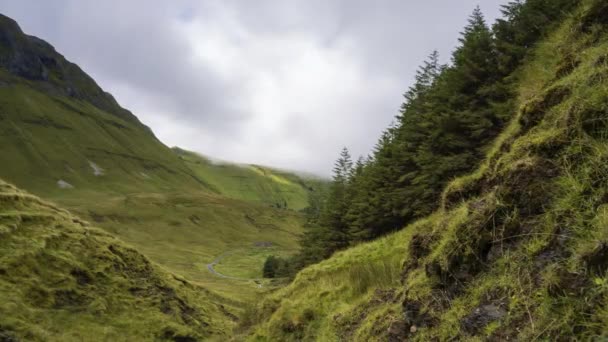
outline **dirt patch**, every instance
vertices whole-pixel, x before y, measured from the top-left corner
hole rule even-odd
[[[608,243],[602,242],[595,247],[592,251],[582,257],[585,263],[589,272],[600,275],[604,275],[608,269]]]
[[[608,129],[608,116],[605,109],[594,109],[592,110],[588,110],[581,114],[582,127],[585,132],[592,137],[598,139],[604,139],[608,138],[607,127]]]
[[[83,286],[87,285],[92,283],[93,279],[92,278],[87,271],[80,269],[73,269],[70,273],[71,275],[76,281],[78,285]]]
[[[571,74],[581,63],[581,62],[578,58],[571,54],[569,54],[563,59],[557,67],[556,76],[556,80],[559,79],[563,78]]]
[[[482,329],[490,323],[502,319],[506,315],[507,311],[503,308],[497,305],[493,304],[488,304],[477,307],[472,312],[461,321],[461,326],[462,330],[471,335],[476,335],[480,333]]]
[[[603,26],[608,25],[608,3],[602,1],[598,1],[593,5],[587,13],[583,16],[579,22],[582,32],[588,33],[592,32],[593,27],[597,25]]]
[[[8,328],[3,326],[0,326],[0,341],[3,342],[19,342],[19,340],[16,334]]]
[[[164,340],[178,342],[198,342],[199,338],[192,336],[188,335],[180,334],[176,332],[171,328],[165,328],[162,332],[160,337]]]
[[[558,85],[547,90],[543,97],[530,101],[524,106],[520,121],[523,130],[526,131],[540,123],[549,109],[561,103],[571,94],[571,90],[567,87]]]
[[[197,215],[191,215],[189,218],[190,221],[195,225],[200,225],[201,221],[202,222],[201,218]]]
[[[347,316],[340,314],[334,316],[333,319],[338,329],[343,340],[348,341],[352,340],[353,336],[357,330],[373,310],[380,305],[391,302],[393,303],[397,302],[398,298],[396,291],[393,289],[384,290],[376,289],[371,300],[355,308],[352,313]],[[389,332],[384,332],[390,335],[390,330]]]
[[[80,292],[71,289],[69,290],[58,290],[54,292],[54,307],[57,309],[75,309],[82,308],[90,303],[92,299]]]
[[[560,269],[557,273],[556,278],[558,279],[547,286],[547,293],[551,296],[555,298],[566,296],[577,296],[582,294],[586,289],[586,285],[588,285],[588,280],[584,274],[579,274]]]

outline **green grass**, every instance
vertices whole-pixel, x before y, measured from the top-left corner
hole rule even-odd
[[[603,1],[586,0],[576,15],[564,22],[562,27],[538,46],[533,56],[519,72],[519,108],[508,127],[488,151],[487,159],[475,172],[455,180],[445,188],[440,210],[391,236],[338,253],[330,259],[301,271],[292,284],[271,295],[250,311],[240,330],[252,341],[328,340],[383,341],[392,338],[418,341],[547,340],[601,340],[608,336],[608,260],[608,234],[607,223],[608,173],[605,166],[608,161],[608,62],[608,31],[599,24],[582,29],[581,24],[602,13]],[[490,317],[485,310],[499,311],[498,317]],[[573,64],[569,70],[562,67],[569,63]]]
[[[0,107],[2,111],[0,118],[0,164],[11,166],[2,168],[0,175],[19,186],[39,194],[50,195],[61,194],[69,190],[57,187],[58,180],[66,181],[77,189],[105,192],[123,193],[127,192],[192,187],[205,188],[204,184],[195,178],[192,173],[171,150],[163,145],[148,131],[141,126],[106,113],[87,103],[49,95],[34,89],[25,81],[9,76],[4,72],[0,72],[0,78],[14,85],[0,88]],[[104,170],[103,176],[96,176],[90,162],[94,163]]]
[[[134,249],[100,229],[91,227],[85,222],[56,206],[24,193],[12,186],[0,181],[0,323],[0,338],[7,340],[48,341],[82,341],[103,340],[124,341],[186,338],[224,340],[229,333],[233,323],[221,306],[221,299],[214,296],[207,290],[170,273],[153,263]]]
[[[104,194],[99,195],[78,193],[73,197],[64,196],[55,200],[71,210],[134,246],[152,260],[189,280],[203,285],[219,294],[241,302],[253,301],[260,291],[255,283],[219,278],[209,272],[206,265],[222,254],[239,250],[255,250],[255,245],[261,243],[271,243],[275,251],[283,253],[298,249],[298,238],[302,231],[302,216],[296,212],[226,198],[222,196],[199,191],[176,193],[140,193],[111,197]],[[261,272],[264,260],[260,257],[252,258],[246,255],[242,255],[246,260],[238,261],[239,253],[230,261],[247,267],[240,272]]]
[[[386,327],[390,320],[390,315],[398,315],[399,304],[380,300],[384,296],[391,298],[397,293],[392,292],[400,286],[400,275],[405,254],[407,250],[406,240],[409,234],[406,230],[370,243],[364,244],[336,254],[331,258],[316,265],[311,266],[301,271],[290,285],[272,294],[262,301],[243,324],[259,324],[249,339],[265,341],[279,340],[284,341],[311,340],[328,341],[357,338],[361,340],[375,340],[373,334],[360,332],[347,338],[340,329],[346,330],[353,327],[370,328],[365,318],[381,312],[376,328]],[[376,299],[380,301],[373,305],[367,304]]]
[[[196,154],[178,149],[173,150],[164,145],[132,115],[119,107],[109,97],[98,95],[101,91],[88,76],[46,47],[40,48],[39,54],[51,54],[61,65],[50,69],[49,81],[29,81],[0,69],[0,163],[0,177],[36,195],[49,199],[133,246],[163,268],[192,282],[210,289],[220,302],[229,297],[228,308],[237,314],[245,303],[253,302],[266,288],[259,289],[255,282],[219,278],[208,271],[207,264],[226,252],[247,251],[252,253],[238,253],[218,266],[236,274],[255,274],[262,269],[265,254],[255,248],[256,243],[273,243],[273,253],[285,255],[298,249],[297,241],[302,231],[302,216],[298,211],[306,207],[309,192],[322,185],[323,181],[265,167],[248,165],[215,164]],[[8,19],[0,18],[1,29],[13,32],[18,42],[27,46],[29,39],[20,33]],[[78,95],[69,97],[56,90],[72,87]],[[0,222],[0,232],[11,229]],[[60,182],[70,184],[68,188],[59,187]]]
[[[293,255],[296,250],[289,250],[279,246],[265,247],[255,246],[236,249],[228,252],[215,267],[216,271],[224,275],[237,278],[248,279],[263,279],[262,266],[269,256],[286,257]]]
[[[221,279],[209,273],[206,265],[225,252],[250,249],[258,242],[271,242],[277,253],[291,253],[298,248],[297,241],[302,231],[302,217],[297,211],[307,206],[308,193],[324,183],[319,180],[259,166],[216,165],[193,153],[166,147],[138,122],[124,119],[103,111],[89,103],[44,92],[39,84],[14,77],[0,70],[0,79],[11,84],[0,88],[0,165],[11,165],[0,169],[0,177],[38,195],[55,202],[134,246],[152,260],[167,269],[235,300],[235,310],[239,311],[239,302],[251,302],[262,292],[255,283]],[[232,272],[256,272],[262,269],[263,257],[243,255],[244,260],[230,258]],[[74,187],[65,189],[57,185],[61,179]],[[97,176],[91,163],[104,170]]]
[[[256,165],[239,165],[226,162],[215,162],[195,153],[182,150],[178,148],[173,149],[179,156],[198,177],[203,180],[218,192],[230,198],[260,203],[280,208],[287,208],[300,211],[308,206],[308,193],[323,185],[322,180],[313,176],[305,176]]]

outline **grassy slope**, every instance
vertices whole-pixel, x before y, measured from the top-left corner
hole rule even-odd
[[[253,340],[354,340],[365,341],[409,338],[415,340],[490,340],[585,339],[608,335],[608,183],[605,166],[608,159],[608,54],[608,34],[604,23],[608,5],[600,0],[585,1],[579,12],[536,49],[535,56],[521,72],[519,92],[520,107],[512,122],[488,152],[488,158],[475,173],[455,180],[445,190],[442,209],[392,236],[339,253],[331,259],[303,270],[293,283],[265,300],[251,315],[249,324],[257,324],[249,338]]]
[[[98,192],[120,192],[158,190],[180,187],[192,187],[205,188],[203,184],[192,175],[190,171],[171,150],[158,141],[153,135],[142,126],[107,113],[85,102],[63,97],[57,97],[35,89],[33,83],[0,71],[0,81],[8,83],[0,88],[0,164],[10,166],[1,168],[0,175],[29,190],[50,195],[64,192],[56,185],[59,180],[65,181],[77,188]],[[90,161],[103,169],[103,176],[96,176]]]
[[[221,262],[242,265],[243,269],[231,268],[227,276],[260,269],[266,256],[269,252],[292,253],[297,247],[297,239],[301,231],[301,216],[294,211],[272,208],[276,204],[298,210],[305,206],[309,188],[320,182],[313,180],[309,181],[297,176],[260,167],[228,165],[220,166],[194,163],[197,155],[183,151],[179,155],[161,143],[139,122],[103,111],[87,102],[46,91],[44,82],[24,80],[0,69],[0,163],[0,176],[35,194],[54,201],[132,244],[153,260],[190,279],[203,282],[225,294],[246,300],[254,297],[257,285],[234,282],[218,279],[208,272],[206,265],[221,254],[237,249],[241,251]],[[256,242],[272,242],[273,251],[255,247]],[[60,180],[68,183],[75,188],[63,189],[57,185]],[[97,176],[91,162],[104,171]]]
[[[198,191],[181,192],[137,193],[112,197],[104,195],[83,197],[79,193],[73,197],[62,196],[61,202],[71,210],[133,245],[148,257],[174,272],[235,300],[247,302],[253,300],[260,290],[254,281],[238,281],[219,278],[209,272],[206,266],[217,257],[229,252],[216,269],[221,272],[222,264],[240,263],[246,268],[226,271],[227,276],[240,277],[242,272],[260,272],[265,258],[265,244],[272,243],[272,249],[285,253],[291,253],[298,248],[297,239],[302,230],[302,216],[296,212],[271,208]]]
[[[308,206],[308,192],[320,185],[323,181],[311,177],[299,176],[291,173],[256,165],[239,165],[223,162],[214,162],[198,154],[174,148],[174,150],[199,178],[203,180],[218,192],[230,198],[238,199],[265,204],[281,208],[300,210]]]
[[[252,298],[255,285],[235,283],[234,287],[224,286],[225,280],[214,278],[205,267],[217,256],[233,249],[256,249],[255,242],[271,242],[283,252],[297,249],[297,238],[301,231],[301,216],[294,211],[276,209],[262,203],[252,203],[228,198],[215,192],[215,188],[208,186],[173,152],[140,126],[104,112],[86,103],[62,97],[54,97],[31,87],[29,82],[0,73],[11,86],[0,88],[0,164],[11,166],[0,168],[0,176],[34,193],[54,201],[132,244],[153,260],[192,280],[202,281],[226,294],[242,298]],[[264,258],[261,254],[242,261],[261,270]],[[56,185],[59,179],[74,185],[74,189],[62,189]],[[89,160],[103,169],[103,175],[95,175]],[[275,189],[269,189],[265,194],[272,196]],[[251,183],[256,184],[258,178],[252,178]]]
[[[224,340],[232,322],[219,305],[214,304],[207,291],[165,271],[131,248],[102,230],[92,227],[65,211],[0,181],[0,298],[0,339],[8,341],[20,340],[35,341],[86,341],[101,340],[124,341],[161,339],[183,340],[187,338]]]
[[[288,255],[297,249],[297,239],[302,230],[302,216],[295,211],[305,207],[309,189],[321,183],[287,173],[260,167],[228,165],[220,166],[196,163],[200,160],[195,154],[183,151],[178,154],[158,141],[150,131],[133,116],[116,105],[94,106],[89,98],[95,98],[102,91],[76,66],[70,65],[71,74],[61,76],[61,68],[53,68],[49,81],[29,80],[11,74],[0,68],[0,166],[0,176],[22,188],[57,203],[132,245],[152,260],[172,271],[232,299],[236,311],[246,302],[254,300],[260,292],[266,291],[253,281],[230,280],[219,278],[209,272],[206,265],[219,256],[228,253],[216,268],[229,276],[257,276],[268,253]],[[82,96],[66,96],[60,89],[83,85]],[[16,32],[14,27],[6,29],[7,18],[0,18],[1,33]],[[53,55],[63,66],[69,63],[46,47],[42,53]],[[58,186],[58,181],[68,182],[74,188],[64,189]],[[25,42],[24,36],[17,31],[18,40]],[[102,174],[95,172],[95,167],[103,169]],[[10,54],[10,50],[1,50],[2,54]],[[99,108],[111,108],[111,113]],[[259,247],[270,244],[272,248]]]

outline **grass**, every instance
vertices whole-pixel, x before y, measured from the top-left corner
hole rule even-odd
[[[82,100],[60,96],[45,90],[45,84],[23,80],[0,69],[0,81],[9,84],[0,88],[0,165],[9,166],[0,168],[0,177],[36,195],[52,201],[132,246],[164,270],[206,289],[209,301],[222,304],[226,310],[236,314],[275,285],[266,280],[261,289],[256,282],[224,279],[210,273],[206,266],[225,252],[241,251],[217,266],[230,274],[252,276],[261,271],[266,254],[258,252],[256,244],[272,244],[274,254],[287,255],[297,249],[303,221],[299,210],[307,206],[308,193],[324,183],[320,180],[260,166],[224,164],[216,165],[191,152],[166,147],[145,127],[137,121],[106,112]],[[11,232],[10,218],[1,218],[0,232]],[[69,183],[73,188],[60,188],[58,181]],[[118,320],[108,325],[109,335],[114,325],[121,325]],[[18,203],[9,198],[8,208]],[[32,196],[29,201],[40,201]]]
[[[296,250],[288,250],[284,248],[276,246],[268,247],[262,247],[254,246],[237,249],[228,252],[215,267],[215,271],[227,276],[245,279],[259,279],[263,278],[262,266],[269,256],[287,257],[292,255]]]
[[[608,307],[608,233],[607,224],[608,173],[604,170],[608,157],[607,123],[608,77],[608,42],[606,29],[600,24],[584,27],[584,23],[601,20],[605,5],[602,1],[586,0],[572,17],[535,49],[534,55],[519,72],[519,109],[506,129],[489,150],[486,160],[475,172],[455,180],[444,189],[441,210],[391,236],[338,253],[330,259],[301,271],[292,284],[274,293],[252,310],[251,319],[240,329],[253,341],[340,340],[368,341],[393,339],[421,341],[438,340],[480,341],[485,340],[598,340],[607,337]]]
[[[0,169],[0,177],[24,189],[57,203],[125,241],[168,270],[216,291],[220,296],[229,296],[238,302],[254,300],[259,294],[256,284],[220,279],[210,273],[205,266],[221,254],[235,250],[253,250],[256,243],[271,242],[278,253],[291,253],[298,248],[297,241],[302,231],[302,217],[297,211],[307,206],[308,193],[324,183],[320,180],[259,166],[226,164],[215,164],[196,154],[178,149],[170,149],[157,140],[150,131],[137,122],[105,112],[87,102],[55,95],[42,90],[40,84],[15,77],[0,69],[0,79],[11,86],[0,87],[0,165],[11,165]],[[262,256],[239,255],[245,259],[230,258],[231,272],[257,273],[263,266]],[[73,188],[59,188],[58,181],[68,182]],[[95,167],[103,169],[102,174],[96,172]],[[238,271],[238,264],[245,268]]]
[[[167,272],[130,247],[104,231],[90,226],[85,222],[65,211],[0,181],[1,218],[0,261],[0,338],[7,340],[55,341],[112,340],[119,341],[173,339],[225,339],[233,324],[218,302],[207,290]]]
[[[226,162],[215,162],[195,153],[176,148],[173,149],[179,156],[194,172],[200,179],[204,179],[213,189],[229,198],[237,199],[264,204],[280,208],[298,210],[308,207],[308,193],[322,184],[323,180],[310,176],[300,176],[292,173],[255,165],[239,165]]]
[[[332,258],[302,270],[290,285],[275,292],[262,301],[243,324],[259,324],[249,339],[262,341],[269,340],[295,341],[300,340],[337,340],[345,337],[340,330],[361,325],[369,328],[365,318],[379,312],[392,312],[397,316],[398,304],[380,300],[384,296],[392,298],[395,294],[391,292],[399,287],[403,260],[407,247],[403,242],[407,240],[408,232],[401,232],[394,235],[338,253]],[[380,321],[376,327],[388,325],[385,315],[379,315]],[[366,304],[375,298],[379,301],[376,306]],[[332,324],[338,317],[342,327],[337,327]],[[374,340],[373,335],[369,334],[365,337]]]
[[[275,253],[290,252],[298,248],[298,237],[302,231],[302,216],[295,212],[227,198],[222,196],[199,191],[191,191],[187,193],[140,193],[110,197],[105,194],[98,195],[77,193],[72,197],[65,196],[54,199],[71,210],[135,247],[149,258],[171,271],[238,302],[254,301],[261,291],[254,282],[245,282],[219,278],[208,271],[207,265],[225,253],[256,250],[256,244],[272,244]],[[264,260],[260,255],[253,257],[243,253],[238,253],[229,259],[233,273],[261,272]],[[237,270],[236,265],[242,265],[245,269]]]

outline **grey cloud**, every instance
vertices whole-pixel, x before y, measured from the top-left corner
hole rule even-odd
[[[63,0],[47,1],[25,0],[0,0],[0,12],[15,18],[26,32],[47,40],[69,59],[77,63],[146,123],[169,145],[179,145],[223,159],[259,163],[326,174],[342,146],[349,146],[355,154],[367,154],[397,112],[404,92],[410,83],[417,67],[433,49],[439,49],[446,61],[457,42],[458,35],[472,9],[479,3],[491,22],[499,13],[499,5],[507,0],[429,0],[421,1],[385,0],[256,0],[195,1],[129,0]]]

